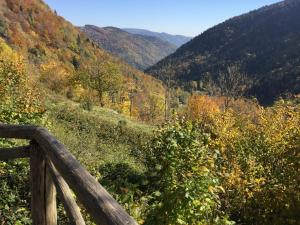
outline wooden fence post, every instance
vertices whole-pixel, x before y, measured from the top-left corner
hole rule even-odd
[[[46,183],[45,181],[46,186],[45,195],[46,207],[45,212],[46,210],[46,224],[49,225],[57,225],[57,210],[56,193],[56,188],[52,179],[52,177],[50,173],[50,170],[49,165],[46,165]]]
[[[31,184],[31,207],[32,219],[33,225],[57,225],[56,199],[56,193],[55,188],[50,176],[47,176],[47,170],[46,163],[43,151],[36,142],[31,142],[30,155],[30,162]]]
[[[57,190],[58,195],[64,206],[64,208],[68,216],[69,222],[70,225],[85,225],[85,223],[80,211],[80,209],[76,202],[68,185],[62,177],[55,168],[53,164],[48,160],[47,162],[50,174],[52,175],[52,178]]]

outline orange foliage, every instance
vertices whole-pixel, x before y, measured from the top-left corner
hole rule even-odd
[[[40,69],[41,76],[40,80],[44,83],[45,83],[48,88],[58,93],[64,91],[68,85],[72,72],[62,64],[53,60],[49,60],[49,61],[43,64],[41,64]]]
[[[210,120],[217,114],[221,111],[221,107],[223,100],[219,98],[215,98],[207,96],[193,95],[189,98],[186,111],[186,115],[189,119],[196,120],[200,120],[205,121]]]

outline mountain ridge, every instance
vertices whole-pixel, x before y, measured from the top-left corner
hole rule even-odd
[[[132,34],[125,31],[119,28],[113,27],[105,27],[101,28],[93,25],[85,25],[84,27],[80,27],[81,32],[82,31],[97,44],[109,52],[118,57],[138,69],[143,70],[153,65],[163,58],[174,52],[177,48],[176,46],[169,43],[156,37],[146,36],[136,34]]]
[[[175,35],[164,32],[156,32],[144,29],[132,28],[121,28],[127,32],[134,34],[137,34],[145,36],[152,36],[157,37],[163,40],[175,45],[175,46],[179,47],[186,43],[192,39],[192,37],[190,37],[182,35]]]
[[[188,82],[195,81],[201,83],[207,74],[212,78],[215,79],[230,66],[237,63],[241,68],[255,83],[248,94],[257,97],[260,102],[265,104],[269,104],[279,97],[290,93],[295,94],[299,93],[300,89],[300,58],[298,53],[300,50],[300,1],[292,0],[288,0],[267,6],[261,8],[239,16],[234,17],[209,29],[193,39],[181,47],[174,53],[162,60],[152,67],[145,71],[164,81],[168,76],[172,77],[173,82],[180,86],[188,86]]]

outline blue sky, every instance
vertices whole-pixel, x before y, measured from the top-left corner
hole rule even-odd
[[[278,2],[281,0],[45,0],[50,7],[58,12],[58,14],[64,17],[75,25],[81,26],[87,24],[93,24],[101,27],[106,26],[114,26],[122,28],[142,28],[160,32],[165,32],[173,34],[181,34],[191,36],[195,36],[201,33],[207,29],[227,19],[272,3]]]

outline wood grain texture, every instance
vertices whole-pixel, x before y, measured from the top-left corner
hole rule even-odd
[[[43,154],[39,147],[36,143],[32,142],[30,150],[30,163],[31,185],[31,212],[33,225],[47,225],[46,222],[45,199],[45,162]]]
[[[46,169],[45,190],[45,202],[46,220],[46,224],[49,225],[57,225],[57,209],[56,194],[56,190],[51,174],[50,169],[48,165],[46,165]]]
[[[30,151],[30,146],[20,146],[22,147],[6,148],[0,148],[0,160],[10,160],[20,158],[26,158],[30,156],[29,149]]]
[[[66,212],[69,219],[69,224],[72,225],[85,225],[85,223],[78,206],[67,183],[66,183],[62,177],[55,168],[52,163],[48,160],[47,163],[50,170],[49,171],[55,184],[59,197],[63,204]]]
[[[39,126],[21,125],[12,125],[0,124],[0,138],[11,138],[24,139],[33,140],[34,138],[34,134],[35,134],[38,127]]]

